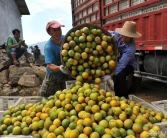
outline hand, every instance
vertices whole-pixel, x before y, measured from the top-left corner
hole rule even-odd
[[[112,41],[115,43],[117,43],[118,39],[116,35],[114,34],[112,34]]]
[[[112,79],[110,75],[106,75],[101,78],[103,82],[104,81],[109,81],[107,80]]]
[[[113,79],[114,73],[111,73],[110,77],[111,75],[111,79],[112,77]]]
[[[25,40],[21,40],[20,42],[19,40],[19,44],[18,42],[19,46],[24,44]]]
[[[69,74],[69,71],[67,67],[62,65],[60,65],[60,70],[65,74]]]

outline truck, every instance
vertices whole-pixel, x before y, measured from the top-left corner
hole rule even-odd
[[[133,21],[137,23],[137,31],[141,33],[142,37],[135,39],[136,47],[136,54],[135,52],[136,57],[137,65],[136,69],[133,74],[128,77],[129,87],[133,87],[140,82],[141,82],[142,78],[148,79],[156,81],[167,84],[167,0],[71,0],[72,18],[73,27],[84,23],[96,24],[107,30],[116,30],[114,29],[122,27],[125,21]]]

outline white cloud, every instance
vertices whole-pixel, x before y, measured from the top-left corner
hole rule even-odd
[[[30,12],[30,15],[22,16],[22,22],[23,34],[25,41],[26,39],[27,44],[32,44],[34,43],[48,40],[49,36],[46,32],[45,29],[45,27],[48,21],[53,20],[55,20],[65,25],[65,27],[61,29],[64,35],[71,29],[72,25],[71,5],[71,1],[69,0],[26,0],[27,5]]]
[[[71,7],[71,3],[70,0],[26,0],[27,5],[29,6],[30,12],[31,13],[34,15],[38,13],[47,9],[52,9],[59,8],[63,9],[67,11],[68,11],[72,10],[68,7]]]

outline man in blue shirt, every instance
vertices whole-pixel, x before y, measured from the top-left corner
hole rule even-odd
[[[47,32],[51,37],[46,44],[44,49],[45,59],[45,63],[47,64],[46,71],[46,75],[44,80],[43,81],[42,85],[38,94],[39,96],[48,97],[51,95],[53,95],[59,90],[65,89],[65,81],[67,80],[67,76],[68,72],[66,68],[65,70],[61,64],[60,55],[60,51],[61,43],[64,38],[64,36],[62,36],[62,32],[61,27],[63,27],[65,26],[61,24],[54,20],[47,23],[46,30]]]
[[[104,80],[111,79],[109,78],[113,77],[115,95],[120,97],[123,96],[128,97],[128,93],[126,77],[133,72],[136,67],[135,53],[136,51],[134,39],[141,36],[141,34],[136,31],[136,23],[132,21],[126,21],[122,28],[116,28],[115,31],[108,31],[112,34],[113,38],[114,41],[117,42],[118,46],[118,51],[119,55],[118,56],[117,63],[113,72],[111,75],[112,76],[107,76],[103,77]]]

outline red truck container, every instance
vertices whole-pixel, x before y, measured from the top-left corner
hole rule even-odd
[[[136,52],[137,68],[135,71],[134,76],[140,78],[145,78],[165,83],[167,83],[167,0],[71,0],[72,12],[73,26],[75,26],[84,23],[88,23],[97,24],[101,26],[107,30],[114,30],[118,27],[122,27],[125,21],[129,20],[137,22],[137,29],[143,36],[135,40],[136,44]]]

